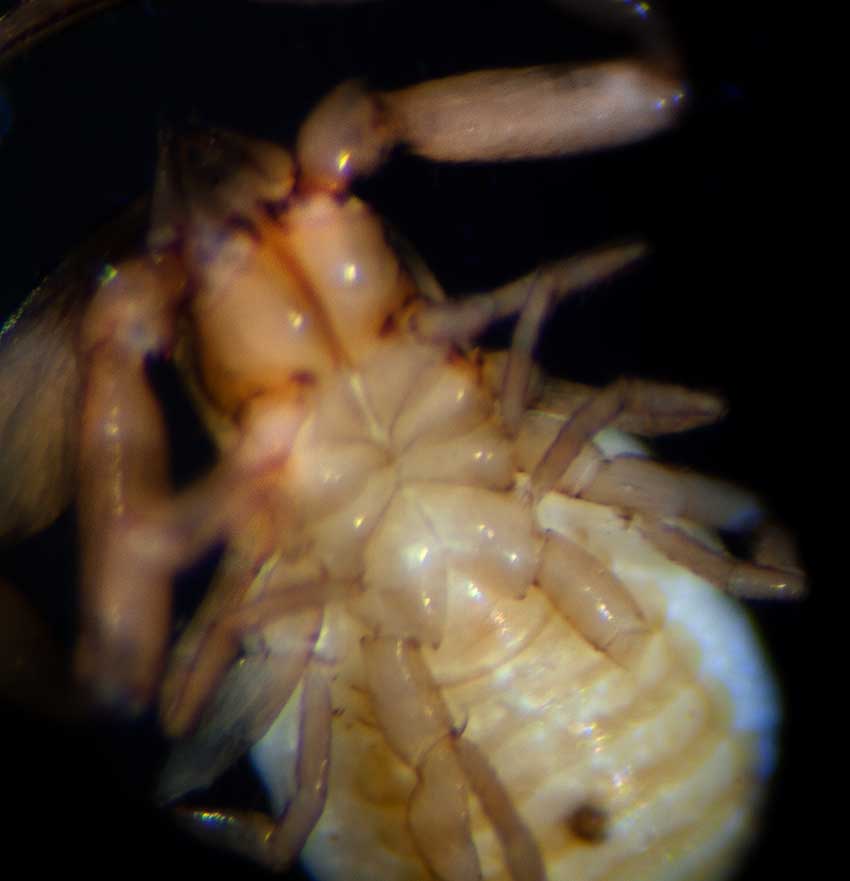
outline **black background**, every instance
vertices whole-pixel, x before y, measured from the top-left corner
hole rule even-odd
[[[818,581],[828,449],[821,452],[818,359],[809,353],[820,303],[797,269],[794,134],[788,120],[787,55],[770,5],[720,3],[672,5],[672,19],[690,79],[690,108],[678,131],[643,145],[563,162],[449,168],[401,156],[359,190],[407,235],[453,294],[494,285],[531,269],[536,263],[623,236],[644,235],[654,248],[652,258],[625,278],[582,298],[556,315],[541,347],[541,358],[553,372],[598,384],[625,372],[723,391],[732,409],[725,424],[662,444],[664,456],[740,481],[758,491],[799,536],[806,564]],[[375,3],[362,8],[300,9],[235,2],[133,3],[72,28],[0,70],[0,246],[5,313],[72,247],[151,185],[160,123],[192,118],[287,142],[313,103],[338,82],[354,75],[384,89],[471,68],[612,56],[631,48],[627,38],[587,27],[535,2]],[[8,706],[2,718],[4,798],[15,814],[8,840],[34,870],[80,867],[96,878],[124,869],[253,877],[264,873],[183,840],[144,800],[160,752],[149,725],[128,729],[110,724],[59,725]],[[822,806],[809,763],[821,716],[808,696],[818,678],[813,653],[823,634],[813,624],[817,599],[796,607],[753,607],[779,674],[788,710],[779,773],[770,797],[765,832],[740,878],[796,878]],[[72,633],[73,599],[65,577],[72,524],[67,517],[45,537],[5,556],[0,568],[25,584],[62,640]]]

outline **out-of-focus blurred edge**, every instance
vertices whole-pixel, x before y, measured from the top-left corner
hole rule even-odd
[[[104,9],[126,2],[128,0],[57,0],[29,0],[13,8],[0,17],[0,68],[24,52],[55,33]]]

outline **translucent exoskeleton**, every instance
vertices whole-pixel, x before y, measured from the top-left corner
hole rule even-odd
[[[481,274],[473,271],[480,268],[490,258],[486,255],[489,249],[485,249],[485,255],[477,258],[478,266],[471,268],[462,268],[460,272],[462,281],[452,286],[461,290],[491,286],[515,276],[520,276],[525,272],[532,269],[544,258],[554,259],[572,251],[569,245],[563,246],[559,243],[550,242],[524,264],[522,259],[516,258],[515,264],[506,270],[502,269],[499,274],[487,268],[486,272],[493,272],[494,276],[479,280]],[[510,192],[511,185],[516,189],[522,189],[524,180],[520,177],[514,179],[520,182],[512,184],[493,187],[490,182],[495,180],[494,171],[485,172],[489,177],[473,186],[479,199],[490,204],[490,214],[496,214],[503,201],[507,201],[506,192]],[[501,235],[506,236],[503,245],[492,250],[506,250],[508,241],[514,241],[515,233],[509,233],[508,227],[518,222],[521,226],[534,225],[538,230],[541,225],[537,218],[533,218],[536,209],[533,199],[528,199],[518,210],[512,209],[511,214],[515,211],[518,216],[514,216],[511,223],[500,221],[498,226],[502,228]],[[591,232],[580,232],[576,234],[579,241],[588,244],[596,244],[600,241],[606,241],[611,233],[606,234],[605,238],[598,238]],[[566,213],[570,210],[565,199],[562,203],[555,202],[550,208],[546,209],[550,214],[556,214],[562,210]],[[460,181],[461,177],[460,170],[441,170],[440,174],[448,178],[450,182],[453,180]],[[613,379],[622,368],[614,368],[611,372],[601,378],[602,380]],[[585,311],[594,307],[590,305],[592,295],[588,295],[586,299],[582,299]],[[404,229],[405,237],[415,241],[415,237],[409,227]],[[379,181],[368,185],[375,188],[379,195],[381,185]],[[434,257],[430,254],[426,254],[429,263],[434,264]],[[459,727],[463,727],[464,720],[453,720]],[[391,181],[393,172],[391,167],[384,173],[389,175]],[[316,98],[321,96],[325,89],[317,89]],[[634,221],[634,228],[640,229],[639,221]],[[594,220],[591,215],[589,227],[593,227]],[[605,297],[606,291],[604,290],[596,294]],[[440,757],[435,753],[434,762],[440,761]],[[592,816],[592,811],[587,811],[583,816]],[[301,110],[306,111],[310,108],[306,104]],[[670,375],[676,375],[674,370],[671,366]],[[442,187],[447,189],[449,185],[442,183]],[[615,232],[624,231],[615,227]],[[578,187],[581,188],[581,182],[576,182]],[[465,233],[461,227],[461,237]],[[597,379],[589,375],[587,379]],[[391,202],[394,194],[390,192]],[[609,316],[606,315],[606,320],[611,320]],[[389,189],[395,188],[391,183]],[[438,275],[442,277],[442,273],[438,271]],[[578,160],[580,164],[585,160]],[[475,260],[475,257],[466,259]],[[415,79],[422,78],[417,75]],[[312,98],[309,103],[314,103]],[[664,149],[663,145],[658,149]],[[418,240],[415,245],[419,245]],[[303,112],[299,115],[304,116]],[[510,177],[510,171],[507,176]],[[597,381],[597,384],[603,384]]]

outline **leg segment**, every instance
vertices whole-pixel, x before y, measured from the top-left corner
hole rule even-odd
[[[307,670],[321,625],[322,614],[320,609],[305,609],[299,613],[294,611],[277,625],[272,625],[274,639],[268,643],[259,633],[244,657],[233,663],[225,673],[217,677],[215,693],[191,733],[180,732],[182,739],[177,742],[161,775],[159,797],[163,803],[173,802],[189,792],[208,786],[262,737],[287,703]]]
[[[118,274],[98,290],[83,325],[83,357],[87,360],[80,446],[79,516],[82,552],[82,631],[76,654],[77,672],[104,702],[122,704],[132,711],[147,704],[161,669],[170,620],[169,578],[176,563],[174,542],[155,541],[150,528],[151,513],[168,494],[166,429],[145,375],[145,358],[169,347],[182,278],[145,261],[119,267]]]
[[[542,553],[538,581],[541,588],[560,611],[593,646],[621,664],[626,665],[644,645],[649,632],[648,622],[634,599],[619,579],[599,560],[575,543],[556,533],[548,533]]]
[[[324,808],[330,762],[331,728],[332,711],[328,686],[321,672],[310,669],[305,675],[301,699],[298,749],[296,761],[296,789],[290,803],[276,820],[257,812],[219,812],[184,810],[178,812],[178,818],[191,834],[214,845],[238,852],[277,871],[282,871],[296,860]]]
[[[468,786],[455,749],[458,740],[449,734],[437,741],[423,756],[417,769],[419,779],[410,797],[408,808],[408,823],[418,849],[428,865],[438,878],[453,881],[474,880],[482,878],[477,853],[471,840],[469,823]]]
[[[541,857],[531,834],[517,813],[496,773],[477,748],[454,729],[449,711],[415,643],[389,636],[364,639],[363,650],[367,681],[377,719],[391,749],[417,772],[418,780],[408,805],[408,823],[413,840],[428,868],[442,881],[473,881],[482,875],[469,823],[468,787],[472,787],[500,840],[508,869],[514,881],[541,881],[545,877]]]
[[[300,131],[296,150],[302,175],[300,186],[308,189],[345,190],[354,178],[373,173],[395,146],[403,143],[420,156],[439,161],[499,161],[563,156],[624,144],[650,136],[670,126],[676,117],[683,94],[680,84],[639,63],[622,61],[592,65],[584,68],[546,67],[486,71],[450,77],[391,92],[370,95],[355,83],[346,83],[334,90],[317,106]]]
[[[714,399],[709,398],[707,407],[705,396],[675,386],[631,379],[619,379],[579,404],[563,424],[558,434],[531,475],[530,489],[533,497],[538,500],[553,489],[590,439],[601,430],[611,426],[626,412],[638,414],[647,434],[652,435],[673,432],[714,420],[716,411],[712,406]],[[565,490],[575,496],[578,487]]]
[[[805,594],[805,579],[802,572],[738,560],[729,555],[711,548],[672,525],[658,519],[640,518],[639,529],[664,555],[674,562],[680,564],[734,596],[753,599],[798,599]]]
[[[170,352],[183,292],[183,277],[174,260],[166,257],[124,263],[96,294],[83,321],[81,356],[86,366],[80,436],[79,475],[79,515],[82,568],[81,633],[75,660],[77,673],[99,700],[135,713],[148,705],[161,676],[170,628],[172,577],[260,505],[263,479],[276,452],[267,453],[265,461],[249,433],[232,455],[200,482],[175,495],[169,481],[167,429],[146,373],[146,359]]]
[[[625,508],[659,517],[680,518],[723,530],[744,533],[756,527],[763,515],[762,508],[753,494],[728,482],[668,466],[641,456],[619,456],[601,464],[593,475],[589,483],[579,489],[578,496],[599,504]]]
[[[533,369],[533,353],[544,322],[552,307],[553,292],[539,279],[536,284],[532,285],[515,328],[504,378],[503,392],[501,398],[501,422],[508,435],[513,438],[518,430],[520,421],[525,408],[527,391],[530,386]]]
[[[647,248],[641,242],[622,245],[615,245],[548,264],[499,288],[477,295],[460,298],[456,301],[421,310],[416,317],[415,329],[418,336],[429,341],[468,344],[495,322],[519,315],[523,310],[533,288],[549,291],[555,302],[559,302],[609,278],[645,256]]]
[[[425,862],[441,881],[473,881],[482,877],[469,825],[468,798],[466,784],[453,751],[448,744],[453,732],[451,717],[415,643],[390,637],[380,637],[363,641],[363,651],[367,680],[378,722],[392,750],[408,764],[416,769],[419,779],[408,806],[408,822],[413,839]],[[449,801],[441,801],[447,790],[454,793]],[[450,845],[444,850],[441,839],[446,840]]]
[[[638,242],[604,249],[553,263],[493,291],[450,304],[443,304],[421,311],[416,317],[416,334],[430,341],[450,341],[460,344],[468,344],[495,321],[519,315],[508,360],[501,379],[501,416],[503,425],[509,435],[516,435],[522,414],[527,406],[528,391],[532,383],[533,351],[547,315],[555,303],[610,277],[645,255],[645,247]]]
[[[555,486],[556,490],[594,503],[663,518],[676,518],[698,523],[727,532],[744,533],[761,529],[765,512],[759,500],[749,491],[723,480],[661,463],[652,459],[633,441],[610,436],[585,445]],[[521,470],[532,473],[554,441],[566,420],[556,414],[542,411],[536,405],[524,415],[516,446],[517,462]],[[776,534],[773,528],[763,556],[773,558],[776,566],[783,566],[779,559],[788,557],[789,542]],[[623,422],[634,422],[632,413],[624,412],[613,424],[618,430]],[[579,386],[581,402],[589,399],[590,391]],[[679,389],[669,387],[677,398]]]
[[[673,124],[683,92],[679,84],[636,62],[617,61],[580,68],[546,67],[476,72],[426,83],[382,96],[401,139],[420,155],[440,161],[495,161],[562,156],[624,144],[653,135]]]
[[[441,303],[422,310],[415,316],[415,333],[428,341],[468,344],[494,322],[520,315],[506,364],[497,364],[498,356],[491,356],[488,367],[494,392],[501,393],[502,421],[509,434],[516,434],[522,414],[528,404],[532,385],[532,355],[542,324],[552,305],[611,277],[645,255],[646,249],[641,242],[610,247],[552,263],[492,291],[451,303]],[[610,424],[643,436],[652,436],[687,430],[717,421],[725,411],[725,404],[716,396],[671,385],[632,380],[622,380],[602,392],[567,381],[547,380],[540,400],[536,401],[535,408],[573,419],[582,410],[590,408],[592,398],[601,398],[590,411],[600,429]]]
[[[542,858],[537,845],[529,830],[517,813],[508,794],[500,782],[495,770],[475,744],[459,737],[455,743],[458,759],[462,770],[499,838],[511,878],[515,881],[545,881],[546,875]]]
[[[202,654],[210,643],[210,633],[237,614],[251,587],[263,578],[269,551],[261,540],[259,548],[252,545],[259,531],[251,524],[252,528],[233,537],[200,606],[193,616],[169,655],[168,667],[160,691],[160,713],[163,729],[175,736],[181,736],[190,729],[199,709],[210,694],[209,688],[197,683],[200,667],[213,667],[223,672],[234,656],[234,652],[227,646],[223,652],[217,647],[212,650],[214,658],[224,654],[224,658],[212,663],[207,659],[202,664]],[[205,675],[201,679],[208,682],[215,676]],[[246,547],[246,537],[251,544]]]
[[[624,408],[616,417],[611,426],[625,432],[648,438],[687,431],[715,423],[725,416],[727,407],[723,399],[709,392],[694,390],[679,386],[643,381],[646,394],[628,397],[624,403]],[[569,418],[592,397],[599,394],[599,389],[566,380],[546,378],[541,395],[534,402],[534,409],[559,417]],[[652,408],[645,407],[645,399],[650,393],[653,400]]]
[[[311,669],[307,674],[302,699],[299,747],[296,769],[296,793],[283,815],[278,821],[270,838],[270,849],[273,855],[273,865],[278,868],[286,867],[296,860],[313,828],[322,814],[326,797],[330,757],[332,711],[328,686],[321,674]]]
[[[618,422],[627,414],[651,435],[682,429],[713,420],[712,398],[675,387],[621,379],[596,394],[585,398],[581,388],[576,396],[582,402],[565,408],[570,413],[535,464],[532,459],[529,494],[537,501],[553,490],[590,501],[640,513],[639,528],[662,553],[733,595],[750,598],[799,597],[805,592],[805,578],[794,562],[789,540],[772,529],[756,553],[756,562],[740,561],[726,553],[710,548],[664,518],[701,524],[728,531],[743,532],[758,531],[764,512],[753,494],[720,480],[667,467],[640,455],[620,455],[606,461],[600,453],[592,453],[587,445],[597,432]],[[527,460],[530,448],[523,455]]]
[[[181,737],[193,729],[205,707],[246,641],[259,634],[269,622],[294,616],[300,619],[304,613],[311,612],[309,619],[314,621],[292,647],[294,651],[288,657],[293,671],[285,676],[288,681],[294,675],[293,688],[300,677],[316,639],[321,619],[321,608],[335,588],[334,584],[306,582],[279,592],[271,591],[266,595],[229,610],[215,619],[202,633],[194,644],[183,649],[185,653],[172,663],[163,693],[162,718],[163,727],[170,736]]]

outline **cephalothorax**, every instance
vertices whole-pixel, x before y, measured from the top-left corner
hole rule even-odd
[[[623,379],[600,390],[537,377],[532,349],[554,303],[628,266],[645,252],[641,244],[621,244],[550,264],[495,291],[461,303],[443,302],[434,278],[408,248],[398,257],[378,219],[350,190],[351,181],[376,172],[397,144],[435,161],[495,161],[566,155],[646,138],[670,124],[683,94],[676,79],[647,63],[621,61],[580,67],[485,71],[378,94],[346,82],[307,116],[293,151],[221,131],[165,135],[145,255],[112,263],[80,320],[69,362],[83,374],[72,442],[57,442],[74,473],[81,534],[82,616],[75,671],[103,703],[134,711],[158,700],[165,731],[177,741],[158,794],[168,804],[198,794],[248,750],[269,795],[270,814],[179,809],[191,829],[277,869],[301,857],[321,881],[337,879],[503,881],[724,878],[749,833],[770,756],[776,706],[757,646],[732,601],[722,596],[798,596],[802,578],[773,545],[752,563],[730,557],[713,532],[753,521],[758,509],[751,496],[725,484],[662,467],[633,439],[687,430],[717,420],[724,408],[714,396],[667,385]],[[168,483],[166,426],[145,366],[158,357],[172,357],[219,449],[216,468],[179,493]],[[171,647],[171,581],[214,542],[227,546],[208,595]],[[6,506],[4,530],[32,527],[56,501],[38,466],[18,456],[22,488]],[[495,319],[518,318],[507,355],[481,353],[473,342]],[[10,334],[4,354],[7,365],[26,363],[29,338]]]

